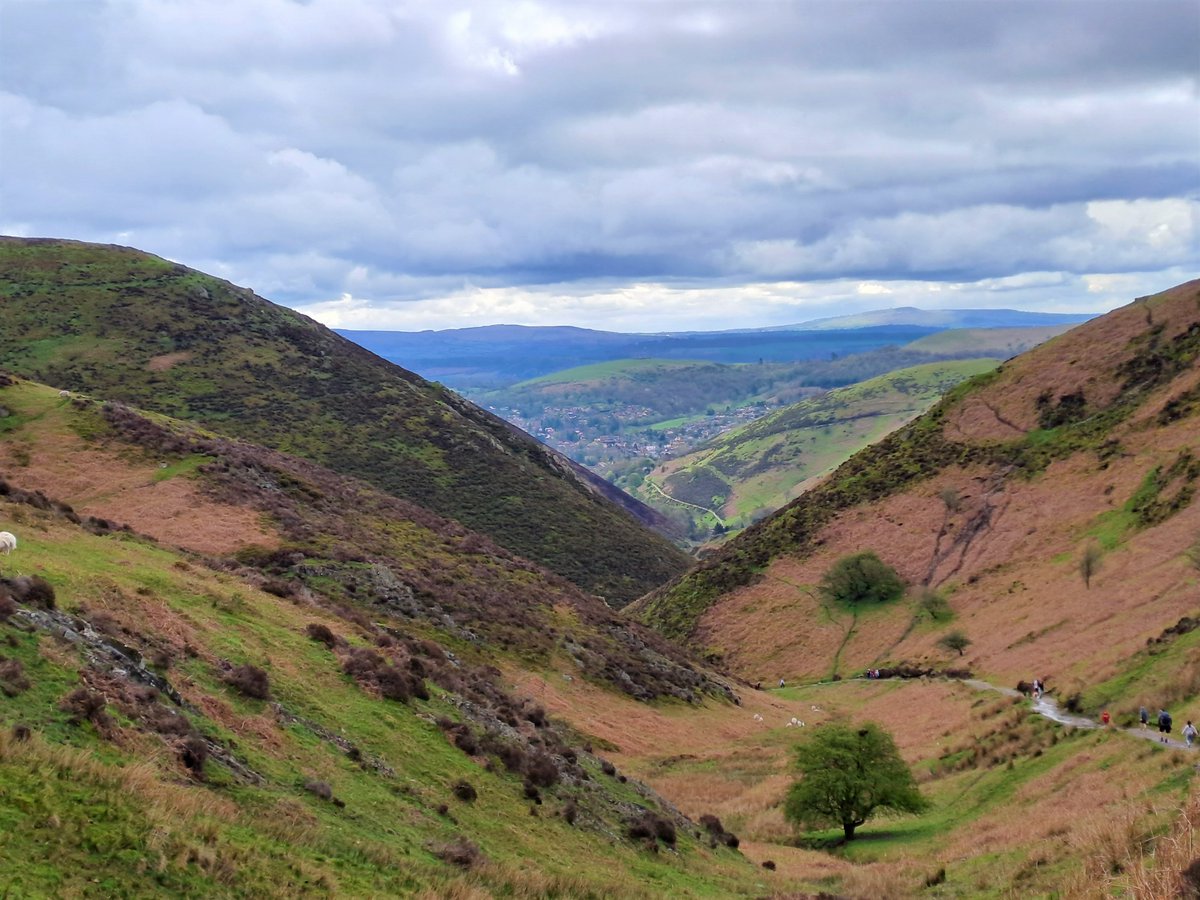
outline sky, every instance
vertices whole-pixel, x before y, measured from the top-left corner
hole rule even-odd
[[[760,327],[892,306],[1103,311],[1200,275],[1200,0],[810,0],[461,2],[434,0],[0,0],[0,233],[131,245],[236,282],[334,327],[411,330],[505,323],[645,331]]]

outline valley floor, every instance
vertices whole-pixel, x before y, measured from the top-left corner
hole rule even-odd
[[[740,838],[743,855],[758,863],[774,862],[774,870],[762,872],[775,896],[823,892],[852,897],[1106,896],[1122,890],[1122,873],[1133,869],[1147,839],[1167,827],[1185,801],[1197,759],[1177,741],[1167,747],[1117,728],[1072,727],[1047,719],[1025,698],[961,682],[936,679],[856,680],[741,692],[742,706],[711,704],[702,709],[638,705],[581,682],[551,674],[522,677],[515,686],[579,728],[587,727],[595,744],[625,772],[647,783],[694,820],[711,813]],[[878,722],[891,732],[933,806],[922,816],[872,820],[845,846],[833,832],[800,837],[784,819],[781,805],[793,779],[792,750],[805,734],[834,719]]]

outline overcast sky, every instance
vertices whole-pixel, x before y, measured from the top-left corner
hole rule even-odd
[[[1200,275],[1200,1],[1004,0],[517,2],[378,0],[0,0],[0,233],[74,238],[135,246],[223,277],[338,327],[412,330],[498,323],[570,324],[626,331],[762,326],[879,307],[1006,307],[1060,311],[1104,310]]]

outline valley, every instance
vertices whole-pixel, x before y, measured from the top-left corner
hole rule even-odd
[[[1200,506],[1193,502],[1200,473],[1200,282],[1140,300],[1007,359],[936,360],[781,406],[678,464],[732,474],[761,467],[775,440],[798,440],[824,477],[688,567],[567,463],[471,405],[237,289],[109,248],[10,244],[0,402],[0,526],[17,541],[0,565],[0,891],[35,896],[748,897],[1162,896],[1187,885],[1194,789],[1195,751],[1125,733],[1142,705],[1200,721]],[[797,747],[832,726],[871,722],[889,732],[929,807],[917,815],[871,819],[846,843],[839,828],[800,829],[784,815]],[[423,493],[362,456],[323,414],[374,395],[395,433],[385,436],[359,419],[350,436],[377,442],[378,459],[423,460],[421,472],[443,483]],[[494,518],[486,531],[431,505],[456,487],[496,493],[542,558],[520,554]],[[897,593],[846,600],[829,574],[864,550],[896,578]],[[596,392],[674,376],[709,390],[686,362],[593,370]],[[1093,722],[1108,711],[1118,728],[1073,727],[1050,720],[1013,688],[1037,676],[1060,707]],[[863,423],[879,438],[843,461],[809,438]],[[187,294],[219,305],[228,346],[212,348]],[[309,365],[313,373],[268,396],[262,385]],[[538,390],[578,391],[588,381],[548,378]],[[609,585],[638,595],[616,610]],[[252,351],[228,336],[255,335]]]

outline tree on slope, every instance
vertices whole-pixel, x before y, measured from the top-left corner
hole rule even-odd
[[[901,813],[918,813],[927,808],[928,802],[918,789],[910,771],[902,759],[891,736],[876,724],[866,723],[857,727],[832,722],[816,731],[796,749],[797,766],[803,776],[789,790],[784,809],[786,819],[799,827],[818,828],[840,825],[847,841],[853,839],[855,830],[879,810]]]
[[[819,587],[820,594],[829,601],[853,605],[858,603],[885,602],[898,599],[904,593],[904,583],[894,569],[882,561],[874,552],[866,551],[841,558],[830,567],[823,577]]]

